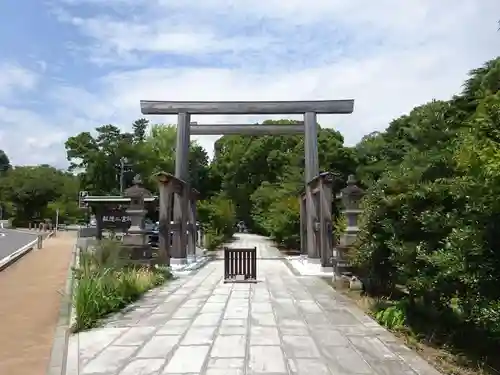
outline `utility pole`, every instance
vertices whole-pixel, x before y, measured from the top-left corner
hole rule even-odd
[[[120,195],[123,195],[124,187],[124,179],[125,165],[127,161],[128,160],[124,157],[120,158]]]
[[[59,219],[59,208],[57,208],[56,211],[55,228],[55,233],[56,235],[58,231]]]

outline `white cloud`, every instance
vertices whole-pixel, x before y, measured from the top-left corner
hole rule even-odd
[[[0,143],[0,149],[4,150],[14,164],[51,164],[60,166],[64,165],[64,161],[65,157],[62,146],[67,138],[72,134],[65,131],[63,127],[55,127],[55,123],[50,121],[50,117],[46,117],[29,110],[16,109],[7,107],[0,106],[0,128],[1,132]]]
[[[61,0],[65,7],[57,12],[59,19],[73,26],[88,39],[84,49],[88,60],[106,64],[107,73],[87,78],[85,86],[74,84],[51,88],[44,97],[51,103],[57,103],[57,110],[49,116],[35,113],[41,136],[56,126],[65,126],[63,131],[54,130],[54,136],[44,138],[45,150],[60,164],[65,160],[61,144],[65,136],[106,123],[115,123],[126,127],[140,115],[139,100],[274,100],[355,98],[355,110],[352,115],[320,116],[319,121],[325,126],[334,127],[343,133],[348,144],[355,144],[364,134],[385,128],[392,119],[433,98],[446,99],[459,90],[467,71],[496,56],[500,50],[500,35],[497,31],[500,3],[496,0],[442,0],[410,0],[403,2],[384,0],[378,2],[327,0],[250,0],[150,0]],[[201,123],[256,121],[254,116],[197,116],[192,119]],[[6,150],[16,162],[33,162],[32,154],[15,147]],[[27,113],[3,108],[12,125],[26,120]],[[214,137],[197,137],[210,152],[213,148]],[[173,117],[151,117],[154,121],[176,123]],[[13,131],[1,129],[6,134],[0,141],[0,149]],[[34,150],[37,143],[24,142],[26,150]],[[129,62],[137,65],[123,68]]]
[[[251,49],[256,44],[260,46],[270,42],[264,38],[249,38],[242,36],[238,36],[220,40],[209,30],[202,31],[182,30],[177,30],[168,23],[158,22],[151,22],[147,24],[115,20],[105,17],[95,18],[71,18],[70,22],[79,28],[85,34],[100,41],[109,52],[124,53],[138,51],[143,51],[155,53],[170,53],[189,54],[212,53]]]
[[[351,115],[324,115],[319,117],[319,122],[328,127],[333,127],[342,132],[350,145],[357,142],[363,135],[375,130],[382,130],[391,119],[432,98],[447,98],[453,93],[458,91],[464,74],[469,68],[466,61],[447,68],[445,73],[442,68],[434,69],[430,67],[446,65],[450,58],[426,48],[390,54],[367,60],[348,60],[312,69],[306,69],[299,72],[283,72],[279,74],[250,74],[243,70],[211,69],[180,69],[176,70],[148,69],[111,75],[102,81],[104,97],[113,98],[113,103],[120,103],[123,112],[114,114],[119,118],[132,118],[138,114],[140,99],[166,100],[277,100],[334,99],[355,98],[355,112]],[[251,122],[265,117],[243,116],[194,116],[193,120],[203,123]],[[211,151],[213,138],[206,141],[204,137],[197,137],[206,148]],[[175,123],[175,117],[168,117],[162,121]],[[425,76],[414,74],[422,67],[425,72]],[[152,115],[151,120],[159,120]]]
[[[38,82],[38,75],[35,73],[16,64],[8,62],[0,63],[0,100],[5,99],[18,91],[29,90],[34,89]]]

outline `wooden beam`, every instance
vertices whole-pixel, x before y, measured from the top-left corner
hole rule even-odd
[[[191,135],[233,135],[237,134],[244,135],[269,135],[292,134],[304,134],[304,125],[270,125],[266,124],[260,125],[246,124],[221,124],[217,125],[191,125]]]
[[[201,194],[195,189],[190,187],[188,183],[180,179],[169,173],[161,171],[155,174],[157,181],[162,184],[172,183],[173,187],[173,192],[180,195],[184,195],[186,188],[190,198],[191,199],[197,200]]]
[[[221,101],[215,102],[197,101],[157,101],[141,100],[140,103],[142,115],[163,115],[183,113],[196,114],[233,114],[237,115],[252,114],[302,114],[308,112],[312,112],[320,114],[349,114],[353,112],[354,104],[354,99],[347,99],[343,100],[328,100],[306,101]]]
[[[283,124],[263,123],[258,123],[258,122],[251,124],[239,124],[235,123],[223,124],[200,124],[196,121],[191,121],[190,124],[192,126],[196,125],[203,126],[214,126],[225,125],[230,126],[228,125],[239,126],[260,125],[264,126],[273,125],[302,125],[302,126],[306,123],[302,120],[290,120],[290,123]]]
[[[169,173],[163,172],[159,172],[155,174],[155,178],[156,177],[158,182],[162,184],[166,184],[171,183],[173,188],[172,191],[176,193],[177,194],[181,194],[181,196],[184,192],[184,187],[187,183],[184,181],[180,179]]]
[[[83,198],[82,197],[82,201],[86,203],[114,203],[118,204],[123,203],[130,203],[131,199],[132,198],[120,196],[87,196]],[[159,198],[155,196],[151,197],[145,197],[144,200],[147,203],[153,202]]]

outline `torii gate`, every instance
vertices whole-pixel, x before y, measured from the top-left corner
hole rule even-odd
[[[319,168],[317,138],[318,127],[317,122],[317,114],[352,114],[354,106],[354,99],[344,100],[288,101],[221,101],[215,102],[195,101],[150,101],[144,100],[140,101],[142,115],[171,115],[176,114],[178,118],[175,169],[175,177],[180,180],[188,182],[189,178],[188,164],[190,139],[190,135],[226,135],[230,134],[253,135],[267,135],[304,134],[305,138],[305,181],[306,193],[311,187],[310,182],[318,178],[319,174]],[[273,115],[304,114],[304,120],[302,124],[286,125],[215,124],[203,124],[191,123],[191,115],[210,115]],[[318,249],[315,239],[318,226],[313,194],[305,194],[305,201],[305,233],[300,235],[305,239],[306,251],[309,259],[326,259],[324,252],[332,253],[334,249]],[[174,222],[184,225],[189,219],[189,207],[180,195],[176,195],[174,203]],[[187,256],[185,242],[179,236],[185,236],[185,231],[179,230],[174,235],[174,242],[182,246],[173,249],[171,263],[185,263]],[[332,235],[321,231],[321,236]],[[333,241],[322,241],[327,244]]]

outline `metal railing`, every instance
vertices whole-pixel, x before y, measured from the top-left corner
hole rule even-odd
[[[252,248],[234,248],[224,247],[224,282],[256,282],[257,278],[257,254],[256,247]]]
[[[0,271],[6,268],[13,263],[32,250],[36,247],[37,249],[41,249],[43,245],[43,236],[38,234],[37,239],[32,241],[21,247],[12,253],[5,257],[0,259]]]

